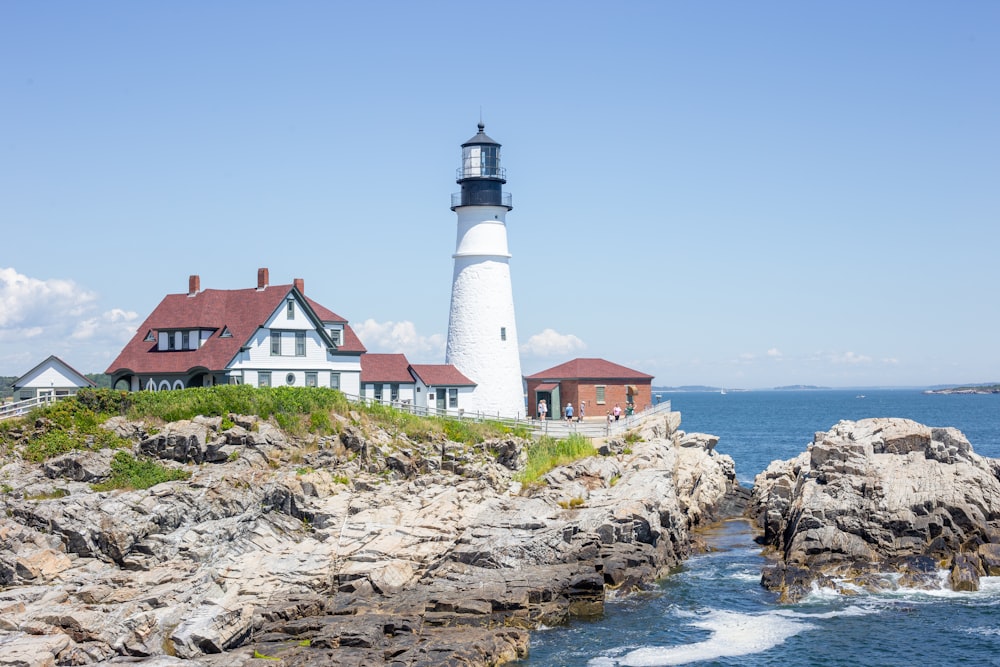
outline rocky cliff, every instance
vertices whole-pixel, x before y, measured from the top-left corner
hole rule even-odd
[[[807,451],[794,459],[774,462],[755,479],[751,511],[777,561],[763,573],[762,583],[789,601],[799,599],[815,585],[830,586],[848,591],[855,586],[875,590],[901,586],[938,588],[942,567],[949,572],[948,585],[957,590],[977,590],[979,575],[1000,575],[1000,461],[976,455],[964,435],[954,428],[931,428],[906,419],[879,419],[840,422],[829,431],[817,433]]]
[[[108,477],[111,451],[68,454],[39,464],[17,460],[0,467],[3,511],[0,521],[0,665],[93,664],[130,657],[145,665],[245,665],[266,655],[286,665],[496,665],[525,655],[530,628],[601,613],[606,596],[649,582],[689,554],[692,527],[742,509],[733,461],[714,452],[715,438],[680,432],[678,413],[650,421],[624,441],[608,442],[597,455],[548,472],[542,484],[523,489],[513,476],[524,462],[526,442],[510,438],[471,446],[448,442],[418,442],[366,426],[358,416],[344,417],[338,435],[297,441],[256,417],[204,418],[156,426],[115,418],[104,425],[134,442],[134,451],[191,472],[189,480],[163,483],[143,491],[93,491],[90,485]],[[20,437],[33,438],[30,425]]]

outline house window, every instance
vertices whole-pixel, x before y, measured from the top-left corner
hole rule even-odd
[[[375,400],[381,402],[382,400],[382,384],[374,384],[374,396]]]
[[[305,356],[306,352],[305,350],[306,346],[306,331],[295,331],[295,356]]]
[[[19,391],[19,399],[23,401],[24,400],[28,400],[34,398],[34,389],[23,389]]]
[[[176,340],[175,336],[173,332],[167,332],[167,350],[176,350]]]
[[[605,392],[606,386],[595,386],[596,394],[596,404],[605,404]]]
[[[399,388],[400,388],[399,384],[390,384],[390,400],[393,402],[397,402],[399,399]]]
[[[271,373],[268,371],[262,371],[258,373],[258,387],[271,387]]]
[[[458,407],[458,388],[451,388],[448,390],[449,398],[449,407],[454,408]]]
[[[288,299],[286,307],[286,318],[290,320],[295,319],[295,312],[294,303],[295,303],[293,299]]]
[[[339,372],[331,372],[330,377],[330,388],[339,390],[341,387],[340,383],[341,381],[341,377]],[[362,395],[363,393],[363,387],[362,389]]]
[[[221,333],[220,336],[222,338],[228,338],[232,337],[232,334],[228,327],[225,327]]]
[[[295,384],[295,374],[290,372],[286,374],[286,384],[291,386]]]
[[[274,331],[272,330],[270,334],[271,338],[271,356],[281,356],[281,341],[282,333],[279,331]]]
[[[501,341],[506,341],[507,339],[506,332],[506,328],[501,326],[500,331],[500,337]]]
[[[342,331],[339,329],[331,329],[330,332],[331,339],[334,345],[338,346],[342,345]]]
[[[144,339],[144,342],[155,342],[156,338],[152,330],[149,330],[149,331]]]
[[[307,372],[305,375],[305,385],[308,387],[317,387],[317,372]]]

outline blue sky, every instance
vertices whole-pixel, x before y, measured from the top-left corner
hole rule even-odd
[[[351,321],[370,351],[403,351],[415,362],[443,362],[456,220],[449,208],[461,143],[473,135],[481,112],[489,135],[501,142],[514,208],[507,218],[523,371],[529,374],[578,356],[601,357],[653,374],[658,384],[873,386],[1000,381],[1000,300],[996,295],[1000,218],[1000,2],[887,2],[373,3],[369,2],[0,3],[0,375],[18,375],[55,353],[83,372],[102,371],[164,294],[186,291],[188,275],[200,274],[203,289],[254,287],[257,267],[269,266],[272,284],[304,278],[307,294]]]

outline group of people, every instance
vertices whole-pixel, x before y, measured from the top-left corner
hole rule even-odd
[[[568,401],[562,411],[563,418],[567,421],[573,421],[575,416],[575,421],[583,421],[585,414],[585,402],[581,400],[578,411],[575,415],[574,405]],[[619,421],[623,413],[623,410],[619,403],[616,403],[613,409],[607,412],[607,422]],[[537,406],[536,416],[540,420],[546,420],[548,416],[548,406],[545,399],[541,399]],[[634,405],[629,403],[624,411],[626,416],[632,416]]]
[[[538,418],[544,421],[547,417],[548,407],[545,399],[541,399],[538,404],[536,413]],[[568,401],[563,411],[563,418],[567,421],[574,421],[574,405]],[[583,421],[585,414],[585,402],[581,401],[579,405],[579,410],[576,416],[576,421]]]

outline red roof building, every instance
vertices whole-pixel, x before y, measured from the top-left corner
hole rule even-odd
[[[291,285],[270,285],[268,269],[258,269],[257,288],[230,290],[201,289],[199,275],[190,276],[188,293],[167,295],[139,327],[136,333],[106,371],[112,378],[113,386],[123,385],[130,390],[148,389],[156,390],[229,383],[249,383],[259,386],[277,385],[334,387],[356,395],[360,389],[361,357],[365,348],[345,319],[304,295],[304,282],[298,278]]]
[[[433,414],[456,414],[465,412],[465,403],[475,389],[475,384],[450,364],[411,365],[403,354],[366,353],[361,358],[361,396],[392,404],[416,406],[418,412]]]
[[[525,377],[527,386],[529,415],[537,419],[539,401],[546,400],[548,419],[559,418],[564,415],[566,403],[573,405],[573,419],[579,418],[582,404],[585,417],[604,417],[608,413],[613,413],[616,405],[621,413],[644,410],[651,406],[651,391],[653,376],[598,358],[578,358]]]

